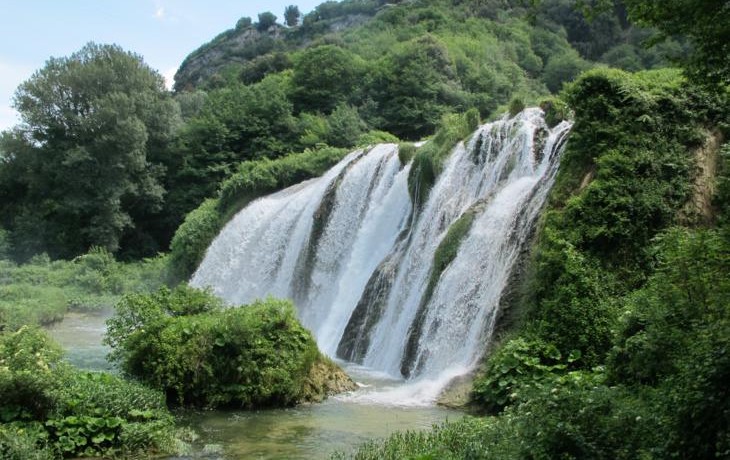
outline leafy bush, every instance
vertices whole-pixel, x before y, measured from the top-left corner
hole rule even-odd
[[[55,401],[53,391],[58,387],[53,374],[53,369],[59,362],[61,355],[61,349],[51,342],[49,338],[37,328],[24,326],[16,332],[0,335],[0,393],[3,403],[0,409],[0,422],[6,423],[16,420],[43,420],[53,408]]]
[[[416,145],[412,143],[400,143],[398,147],[398,154],[400,163],[404,166],[412,160],[416,153],[417,149]]]
[[[322,174],[342,159],[347,152],[346,150],[326,147],[315,150],[309,150],[274,160],[247,161],[239,164],[237,171],[222,183],[220,187],[220,199],[218,203],[218,208],[223,215],[229,217],[253,199]]]
[[[37,422],[29,423],[17,423],[0,424],[0,458],[8,460],[51,460],[55,458],[54,453],[48,445],[48,434],[41,423]]]
[[[374,144],[383,143],[398,143],[399,139],[394,135],[384,131],[374,130],[370,130],[359,137],[357,144],[359,146],[370,146]]]
[[[684,229],[672,229],[657,239],[659,265],[646,286],[630,297],[615,346],[608,360],[607,370],[612,383],[657,388],[665,401],[669,428],[665,435],[671,455],[681,458],[711,458],[725,456],[730,446],[730,396],[725,383],[730,376],[730,357],[727,352],[730,340],[730,285],[727,275],[730,265],[730,245],[726,237],[716,230],[689,231]]]
[[[62,319],[67,310],[98,310],[112,307],[122,292],[136,292],[153,290],[161,285],[165,276],[165,259],[161,257],[132,263],[119,263],[107,251],[100,249],[92,249],[89,253],[75,258],[71,261],[50,261],[47,256],[37,256],[25,264],[19,265],[6,260],[0,260],[0,329],[15,330],[26,324],[48,324]]]
[[[572,119],[573,117],[572,113],[568,105],[562,100],[556,97],[549,97],[540,101],[539,105],[545,114],[545,121],[549,127],[553,127],[566,120]]]
[[[173,419],[165,406],[162,394],[108,374],[80,372],[61,362],[59,348],[39,329],[24,327],[15,332],[0,335],[0,393],[3,403],[0,413],[0,457],[5,458],[55,458],[63,456],[111,456],[158,452],[174,452],[177,448]]]
[[[537,338],[517,337],[504,343],[492,353],[483,371],[474,382],[472,398],[479,406],[492,413],[500,412],[509,404],[522,400],[528,399],[526,394],[543,385],[546,380],[554,374],[566,373],[567,365],[577,359],[578,353],[564,358],[556,347]]]
[[[510,102],[508,108],[508,112],[510,117],[514,117],[524,110],[526,106],[524,100],[520,97],[514,97]]]
[[[154,294],[125,296],[118,306],[116,316],[109,320],[106,342],[114,348],[110,358],[119,363],[124,372],[166,392],[169,402],[207,407],[233,407],[248,408],[291,405],[303,400],[310,370],[321,358],[311,333],[299,325],[291,302],[270,299],[237,308],[223,309],[218,299],[206,292],[180,286],[172,291],[164,289]]]

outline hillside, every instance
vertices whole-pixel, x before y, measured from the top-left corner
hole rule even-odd
[[[676,43],[667,43],[648,52],[641,43],[653,34],[650,30],[638,28],[629,23],[625,8],[619,3],[588,18],[577,10],[577,2],[570,0],[551,0],[530,6],[520,1],[422,1],[346,0],[341,2],[325,2],[303,17],[297,24],[290,27],[275,23],[254,22],[248,17],[240,18],[234,28],[225,31],[190,54],[181,65],[175,77],[175,90],[182,91],[215,86],[238,79],[245,83],[251,83],[269,73],[285,70],[292,63],[283,55],[290,55],[298,50],[324,43],[332,43],[353,50],[353,41],[361,41],[358,30],[366,28],[383,30],[385,24],[400,28],[396,41],[406,41],[412,34],[407,28],[421,22],[427,22],[426,31],[439,36],[445,22],[474,18],[501,23],[517,20],[526,21],[532,27],[545,30],[564,37],[570,45],[583,59],[633,71],[665,64],[668,56],[676,57],[683,49]],[[548,63],[533,63],[521,66],[528,72],[539,70]],[[534,41],[540,37],[532,35],[529,40]],[[345,35],[351,38],[345,42],[341,41]],[[540,44],[529,44],[533,49]],[[393,21],[393,15],[400,19]]]

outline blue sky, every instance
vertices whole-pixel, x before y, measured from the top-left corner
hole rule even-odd
[[[11,107],[13,94],[18,85],[31,76],[34,71],[42,67],[49,57],[68,56],[89,41],[100,43],[116,43],[126,50],[142,55],[149,66],[157,70],[167,78],[171,78],[185,56],[226,29],[233,28],[240,17],[249,16],[256,20],[258,13],[271,10],[283,23],[283,12],[286,5],[293,4],[298,6],[302,13],[306,13],[325,0],[250,1],[246,0],[43,0],[0,0],[0,113],[0,130],[7,129],[18,122],[17,115]]]

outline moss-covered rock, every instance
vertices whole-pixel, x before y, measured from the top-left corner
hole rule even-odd
[[[301,396],[299,402],[323,402],[327,397],[349,391],[354,391],[357,387],[356,383],[335,363],[328,358],[322,356],[310,367],[310,371],[305,379]]]

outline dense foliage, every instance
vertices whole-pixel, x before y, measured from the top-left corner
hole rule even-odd
[[[533,251],[521,301],[511,306],[522,320],[493,349],[474,385],[473,401],[478,408],[494,415],[446,424],[426,433],[405,433],[363,446],[353,458],[599,458],[725,458],[730,452],[730,401],[726,383],[730,373],[728,354],[730,307],[728,216],[728,147],[721,145],[730,119],[727,109],[675,71],[630,74],[613,70],[594,70],[583,75],[562,94],[575,114],[575,122]]]
[[[314,150],[309,150],[274,160],[265,159],[243,162],[238,165],[237,171],[220,184],[217,199],[206,200],[196,209],[188,214],[176,232],[171,242],[170,265],[173,280],[181,280],[190,276],[202,260],[206,249],[228,220],[253,199],[313,177],[319,176],[343,158],[347,151],[343,149],[331,148],[322,148]]]
[[[575,9],[576,0],[546,0],[541,2],[432,0],[415,2],[372,0],[349,0],[324,3],[302,18],[295,4],[283,11],[288,28],[278,24],[275,14],[263,11],[256,22],[243,17],[230,29],[189,55],[178,72],[174,98],[164,91],[161,76],[147,67],[140,58],[115,46],[90,44],[67,58],[54,58],[19,88],[15,101],[25,123],[3,134],[0,150],[0,252],[22,261],[44,251],[54,258],[76,256],[97,245],[128,259],[164,252],[185,215],[216,195],[218,183],[232,174],[240,161],[281,158],[291,153],[328,146],[345,148],[370,142],[386,133],[411,140],[432,134],[448,114],[475,108],[483,118],[492,115],[511,100],[535,101],[599,61],[632,70],[664,65],[666,55],[682,55],[683,47],[671,39],[648,50],[637,45],[650,33],[630,25],[622,4],[599,12],[589,21]]]
[[[154,294],[125,296],[117,307],[117,315],[108,321],[107,343],[114,348],[110,358],[119,363],[124,372],[166,392],[168,400],[173,403],[207,407],[229,407],[250,408],[293,405],[325,391],[320,388],[313,388],[310,374],[315,365],[323,361],[311,333],[300,325],[291,302],[271,299],[236,308],[224,309],[219,299],[209,293],[181,285],[173,290],[164,288]]]
[[[15,254],[23,259],[44,251],[54,257],[77,256],[95,245],[114,252],[121,246],[159,237],[150,218],[160,211],[163,201],[162,170],[177,114],[177,107],[165,91],[161,76],[145,65],[139,56],[126,52],[115,46],[89,44],[67,58],[52,58],[16,91],[15,105],[24,122],[0,137],[0,224],[9,230]]]
[[[109,374],[80,372],[60,361],[61,350],[40,330],[26,326],[15,332],[0,335],[0,396],[2,403],[0,410],[0,457],[13,460],[40,459],[86,456],[130,456],[142,453],[175,453],[181,447],[175,433],[173,418],[166,408],[162,394]]]
[[[130,263],[118,263],[107,251],[95,249],[86,254],[75,258],[71,261],[50,261],[47,255],[36,256],[26,264],[18,265],[8,260],[0,260],[0,330],[15,330],[26,324],[47,324],[60,320],[68,310],[83,311],[95,311],[111,309],[123,293],[134,292],[147,292],[158,288],[165,278],[166,259],[159,258]]]
[[[690,76],[701,83],[706,83],[709,88],[717,87],[726,89],[730,83],[730,43],[727,38],[730,34],[730,10],[723,0],[675,0],[665,1],[660,4],[637,0],[625,0],[624,2],[632,18],[638,21],[658,28],[664,36],[686,35],[690,40],[695,50],[684,60]]]

